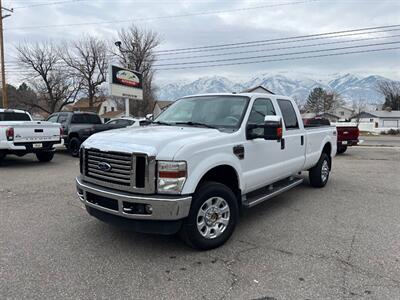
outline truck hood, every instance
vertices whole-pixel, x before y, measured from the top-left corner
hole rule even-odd
[[[104,151],[110,151],[134,153],[145,153],[150,156],[156,156],[160,159],[172,159],[177,151],[185,145],[190,144],[215,137],[219,135],[224,135],[228,134],[215,129],[194,127],[167,126],[151,125],[143,127],[134,127],[105,131],[93,135],[83,143],[83,147],[88,148],[95,148]]]

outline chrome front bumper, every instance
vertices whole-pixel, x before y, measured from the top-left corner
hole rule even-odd
[[[130,219],[143,220],[177,220],[182,219],[188,216],[192,199],[192,196],[182,196],[178,195],[174,196],[164,196],[152,195],[154,196],[145,195],[131,194],[127,192],[118,191],[100,186],[91,183],[83,182],[79,175],[76,179],[77,193],[79,198],[84,205],[115,215]],[[135,204],[146,204],[151,205],[152,209],[151,214],[136,214],[126,212],[125,206],[130,203]],[[112,209],[105,207],[94,201],[88,202],[88,194],[100,196],[107,199],[106,201],[110,200],[116,203],[118,203],[116,208]]]

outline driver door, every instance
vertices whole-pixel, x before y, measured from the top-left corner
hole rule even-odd
[[[244,144],[245,150],[245,157],[242,163],[243,176],[245,177],[246,187],[246,192],[252,191],[274,182],[282,177],[282,171],[280,168],[280,164],[282,152],[280,142],[273,140],[265,140],[263,137],[263,128],[256,128],[251,130],[258,138],[247,139]],[[265,98],[259,98],[254,101],[246,126],[250,124],[264,126],[264,119],[266,115],[276,115],[276,109],[273,102],[269,99]]]

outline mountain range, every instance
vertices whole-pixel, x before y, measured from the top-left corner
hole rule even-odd
[[[333,90],[339,93],[344,101],[349,105],[356,101],[364,101],[366,104],[375,105],[383,103],[384,97],[377,90],[377,85],[379,81],[390,79],[377,75],[373,75],[363,76],[349,73],[343,74],[336,74],[321,76],[284,72],[286,73],[266,73],[258,75],[248,80],[237,80],[231,79],[221,76],[211,76],[201,77],[195,80],[172,81],[159,86],[158,93],[158,99],[163,100],[174,100],[183,96],[201,93],[226,92],[239,92],[249,88],[261,85],[270,90],[276,94],[287,95],[295,98],[301,103],[305,103],[310,91],[316,87],[321,87],[327,90]]]

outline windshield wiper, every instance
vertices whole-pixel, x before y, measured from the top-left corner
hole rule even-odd
[[[178,125],[182,125],[197,126],[201,126],[214,129],[218,129],[217,127],[203,123],[197,122],[188,121],[190,122],[175,122],[174,124]]]
[[[162,125],[171,126],[171,123],[164,122],[160,121],[152,121],[151,124],[155,124]]]

